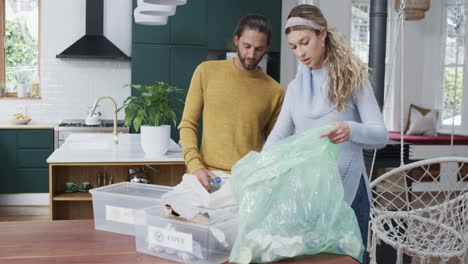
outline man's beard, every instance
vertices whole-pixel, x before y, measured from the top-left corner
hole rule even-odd
[[[263,57],[264,55],[254,62],[254,64],[247,64],[244,57],[242,57],[239,51],[239,49],[237,49],[237,52],[239,60],[241,64],[244,69],[250,71],[256,69],[257,66]]]

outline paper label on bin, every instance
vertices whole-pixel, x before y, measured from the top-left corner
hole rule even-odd
[[[192,253],[192,234],[183,233],[156,227],[152,226],[148,226],[148,243],[154,246],[160,246],[174,249],[187,252]]]
[[[129,224],[135,224],[134,211],[135,210],[128,208],[117,207],[106,205],[106,220],[107,220],[124,223]]]

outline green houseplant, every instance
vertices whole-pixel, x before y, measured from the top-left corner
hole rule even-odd
[[[168,84],[161,82],[156,82],[151,85],[141,85],[131,84],[126,86],[134,89],[141,94],[137,96],[130,96],[124,101],[123,106],[116,111],[125,110],[125,123],[133,126],[136,131],[141,131],[141,144],[145,153],[151,155],[162,155],[166,153],[168,149],[170,140],[170,124],[176,126],[176,112],[182,110],[169,104],[169,97],[178,94],[184,94],[185,90],[177,88]]]
[[[5,83],[0,83],[0,98],[3,97],[7,96],[6,95],[6,87]]]

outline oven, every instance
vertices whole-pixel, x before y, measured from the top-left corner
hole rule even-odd
[[[65,140],[69,135],[79,133],[112,133],[114,127],[113,120],[102,120],[101,125],[86,125],[85,120],[81,119],[66,119],[54,127],[55,138],[54,147],[57,150],[65,141]],[[130,130],[128,126],[124,125],[123,121],[119,120],[117,123],[117,133],[129,133]]]

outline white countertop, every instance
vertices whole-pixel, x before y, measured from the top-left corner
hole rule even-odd
[[[48,163],[118,163],[151,162],[183,162],[183,155],[179,146],[171,140],[171,145],[166,155],[153,157],[145,155],[140,144],[140,134],[119,134],[119,144],[114,144],[112,140],[112,134],[108,134],[73,134],[68,137],[63,145],[52,153],[47,160]]]
[[[0,129],[54,129],[55,125],[56,124],[46,124],[34,123],[32,122],[26,125],[17,125],[6,123],[0,123]]]

